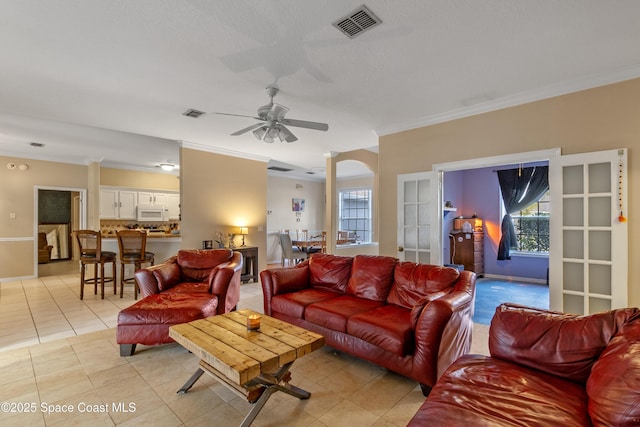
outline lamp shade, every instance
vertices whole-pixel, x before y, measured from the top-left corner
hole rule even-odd
[[[244,235],[248,235],[248,227],[240,227],[240,231],[239,234]]]

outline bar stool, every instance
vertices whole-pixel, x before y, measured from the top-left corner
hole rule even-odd
[[[105,283],[114,282],[114,294],[117,294],[116,281],[116,253],[108,251],[101,251],[101,233],[93,230],[77,230],[73,232],[79,247],[80,254],[81,274],[80,283],[81,287],[80,292],[80,298],[82,301],[84,294],[84,284],[94,284],[94,294],[97,294],[98,281],[101,285],[101,298],[104,299],[104,287]],[[94,278],[85,279],[85,270],[87,265],[94,265]],[[112,277],[105,277],[105,263],[112,263]],[[98,264],[100,267],[100,275],[98,278]]]
[[[139,269],[143,263],[149,263],[154,266],[154,260],[155,254],[151,252],[146,252],[146,245],[147,233],[139,230],[119,230],[117,234],[121,266],[120,297],[123,298],[123,289],[125,283],[133,283],[134,291],[134,299],[137,299],[138,291],[138,287],[134,277],[125,278],[125,264],[134,264],[134,272]]]

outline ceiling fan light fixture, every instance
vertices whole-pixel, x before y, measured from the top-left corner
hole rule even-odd
[[[272,143],[274,142],[274,138],[272,137],[271,137],[268,133],[264,135],[263,141],[267,143]]]
[[[280,137],[280,130],[276,127],[272,127],[267,130],[267,135],[272,138]]]
[[[262,140],[264,136],[266,133],[266,129],[264,126],[254,130],[253,133],[257,140]]]

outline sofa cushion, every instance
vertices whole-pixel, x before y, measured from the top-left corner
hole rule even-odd
[[[409,319],[411,311],[406,308],[395,305],[388,304],[365,312],[356,314],[350,317],[347,322],[347,333],[400,356],[404,356],[413,353],[414,345],[414,334]]]
[[[171,325],[189,322],[197,319],[214,316],[216,313],[218,303],[217,299],[210,294],[206,293],[176,293],[171,292],[150,295],[137,302],[131,306],[120,311],[118,315],[118,325],[142,325],[165,324]]]
[[[182,275],[182,281],[199,282],[206,281],[214,267],[230,260],[233,254],[232,249],[214,249],[212,250],[179,250],[177,256],[177,262],[180,267]]]
[[[347,295],[342,295],[331,299],[319,302],[308,305],[304,312],[304,319],[309,322],[335,331],[347,333],[347,320],[353,315],[379,307],[383,304],[379,302]]]
[[[271,300],[271,309],[276,312],[283,313],[296,318],[303,318],[305,309],[308,305],[317,302],[326,300],[340,296],[340,293],[328,289],[314,288],[309,288],[296,292],[283,294],[273,296]]]
[[[396,265],[394,272],[394,281],[387,299],[388,303],[397,305],[411,309],[414,306],[422,299],[432,294],[442,295],[442,291],[452,286],[459,276],[459,272],[455,268],[424,264],[419,264],[412,262],[401,262]]]
[[[408,425],[412,427],[417,426],[545,426],[582,427],[591,425],[587,413],[587,397],[583,385],[519,365],[498,359],[477,355],[465,355],[452,364],[439,379],[425,402]]]
[[[632,309],[621,309],[584,316],[555,312],[510,304],[502,304],[497,308],[490,327],[489,348],[492,356],[524,365],[574,381],[585,383],[593,365],[609,342],[629,317]]]
[[[175,293],[207,293],[211,297],[209,290],[209,284],[205,282],[183,282],[172,287],[170,292]]]
[[[393,279],[393,273],[398,259],[386,256],[358,255],[354,257],[346,293],[353,296],[374,301],[384,302],[387,299]]]
[[[164,263],[154,268],[150,269],[157,282],[158,286],[158,290],[161,292],[171,288],[177,284],[180,283],[181,277],[180,267],[175,263]]]
[[[636,315],[634,321],[623,326],[620,331],[610,342],[594,365],[587,381],[587,393],[589,397],[589,413],[594,425],[640,425],[640,316]]]
[[[335,256],[336,255],[318,253],[311,256],[309,262],[310,280],[311,286],[331,289],[343,293],[346,291],[348,281],[351,274],[351,270],[353,258],[349,257]]]
[[[309,284],[309,266],[303,266],[299,268],[289,268],[271,269],[271,276],[273,283],[273,294],[276,295],[298,291],[307,288]]]

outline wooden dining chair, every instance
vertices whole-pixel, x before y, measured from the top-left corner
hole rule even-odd
[[[146,247],[147,233],[139,230],[119,230],[117,235],[119,250],[119,256],[121,265],[120,284],[120,297],[123,297],[124,283],[133,283],[134,293],[134,299],[137,300],[138,290],[138,286],[133,276],[125,279],[125,264],[132,264],[134,267],[134,272],[142,267],[142,264],[148,263],[154,265],[155,254],[152,252],[147,252]]]
[[[322,231],[321,234],[321,253],[326,253],[326,238],[327,234],[326,231]]]
[[[82,301],[84,294],[84,288],[85,284],[94,284],[94,294],[97,294],[97,287],[99,282],[101,286],[101,298],[104,299],[104,291],[105,283],[113,282],[114,286],[114,294],[117,294],[116,281],[116,253],[109,251],[102,251],[101,246],[101,236],[100,232],[92,230],[76,230],[73,233],[77,241],[80,253],[81,274],[80,281],[80,298]],[[94,273],[93,278],[86,278],[86,265],[93,265]],[[112,263],[112,275],[109,277],[105,277],[105,264]],[[98,266],[100,270],[100,274],[98,276]]]

